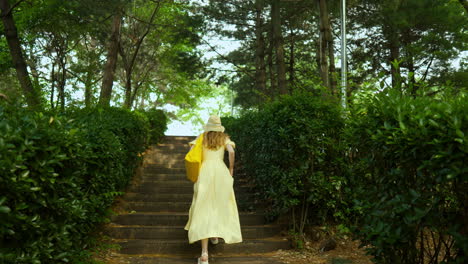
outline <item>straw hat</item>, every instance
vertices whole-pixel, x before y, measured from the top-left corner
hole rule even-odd
[[[211,115],[208,120],[207,124],[204,127],[205,132],[213,131],[220,132],[224,132],[225,130],[224,126],[221,125],[221,118],[216,115]]]

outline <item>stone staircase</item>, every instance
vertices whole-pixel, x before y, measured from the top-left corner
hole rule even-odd
[[[188,144],[195,137],[166,137],[163,142],[154,148],[146,154],[142,173],[136,177],[124,196],[122,202],[123,212],[113,217],[111,222],[106,228],[105,233],[121,246],[119,255],[130,263],[142,264],[171,263],[195,263],[201,251],[200,242],[192,244],[188,243],[187,231],[183,229],[188,219],[188,213],[193,193],[193,184],[185,179],[184,156],[189,151]],[[239,204],[239,200],[248,201],[251,197],[246,183],[236,178],[234,187],[239,210],[241,228],[244,242],[235,244],[224,244],[222,240],[218,245],[209,245],[210,263],[278,263],[266,257],[265,253],[272,252],[281,249],[289,248],[289,243],[285,238],[280,236],[280,226],[275,224],[266,224],[263,213],[243,211]]]

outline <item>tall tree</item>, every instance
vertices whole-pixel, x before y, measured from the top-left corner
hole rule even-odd
[[[281,28],[282,23],[281,19],[280,0],[272,0],[271,5],[271,19],[273,35],[273,43],[276,56],[276,69],[278,83],[278,87],[280,94],[287,94],[288,92],[286,80],[286,72],[284,50],[284,41]]]
[[[335,61],[334,50],[334,46],[332,34],[332,30],[329,12],[329,8],[326,0],[317,0],[319,12],[320,37],[318,43],[318,56],[317,60],[319,64],[320,74],[324,86],[328,88],[333,95],[337,95],[336,85],[337,83],[336,78]]]
[[[462,50],[466,50],[468,35],[463,28],[468,22],[468,16],[464,15],[465,10],[457,1],[434,0],[423,0],[389,1],[366,0],[357,3],[349,9],[350,30],[354,33],[350,43],[351,53],[350,64],[350,70],[359,69],[353,72],[362,80],[368,76],[372,78],[377,78],[378,74],[382,72],[386,76],[390,75],[393,87],[400,88],[404,92],[416,94],[422,82],[430,80],[440,80],[439,76],[444,72],[448,72],[452,66],[450,61],[460,55]]]
[[[152,28],[154,28],[153,22],[160,7],[161,1],[158,1],[151,6],[147,7],[152,11],[148,20],[149,21],[143,21],[139,19],[134,18],[130,18],[127,20],[135,20],[128,23],[131,28],[130,29],[132,33],[131,44],[124,48],[122,43],[119,46],[119,52],[122,58],[124,70],[125,70],[125,95],[124,108],[131,108],[137,92],[138,86],[134,88],[132,86],[132,77],[137,57],[139,53],[143,43],[146,37]],[[139,32],[138,28],[143,26],[143,29],[140,36],[137,35]]]
[[[256,14],[255,21],[255,35],[256,41],[255,48],[256,46],[255,53],[255,65],[256,73],[255,80],[257,89],[265,96],[267,94],[266,85],[266,78],[265,55],[265,40],[264,36],[265,26],[263,17],[264,5],[264,0],[255,0],[255,10]]]
[[[103,106],[109,106],[111,98],[113,84],[114,80],[114,76],[117,63],[119,46],[120,33],[120,29],[122,17],[122,10],[117,10],[113,17],[110,39],[109,40],[107,55],[107,60],[104,71],[104,75],[99,99],[99,104]]]
[[[41,108],[41,100],[40,93],[33,87],[25,61],[23,55],[21,46],[12,12],[15,6],[11,7],[8,0],[0,0],[0,4],[1,16],[5,32],[5,34],[8,44],[13,63],[16,70],[18,80],[23,90],[27,102],[30,107],[35,108]],[[15,5],[17,5],[22,1],[18,1]]]
[[[289,1],[286,6],[285,1],[268,0],[260,1],[232,1],[210,0],[204,9],[204,13],[211,22],[210,30],[218,36],[237,39],[241,46],[230,54],[219,56],[221,61],[234,65],[234,73],[223,73],[219,75],[231,75],[224,80],[231,80],[230,85],[237,94],[235,102],[243,106],[248,107],[261,105],[267,99],[299,89],[314,90],[320,80],[317,64],[313,63],[317,47],[312,44],[319,35],[319,6],[317,1]],[[328,53],[333,52],[333,45],[326,45],[326,53],[328,66],[325,70],[334,72],[334,64],[328,63],[329,60],[334,61],[334,54],[329,58]],[[261,90],[263,81],[265,85],[265,92]],[[259,8],[261,3],[265,4],[263,10]],[[249,70],[255,72],[253,76],[249,74]],[[333,39],[329,37],[329,43],[333,43]],[[261,58],[263,53],[263,66]]]

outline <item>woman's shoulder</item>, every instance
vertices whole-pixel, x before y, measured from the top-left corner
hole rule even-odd
[[[203,133],[199,135],[193,140],[188,143],[189,145],[190,146],[195,145],[197,141],[200,137],[201,136],[203,135]]]
[[[225,145],[230,145],[234,147],[235,147],[235,143],[231,140],[229,136],[226,136],[225,143]]]

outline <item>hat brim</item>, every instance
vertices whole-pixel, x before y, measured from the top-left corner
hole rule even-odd
[[[225,131],[225,127],[221,125],[212,126],[208,125],[205,125],[204,127],[204,131],[207,132],[213,131],[216,132],[223,132]]]

